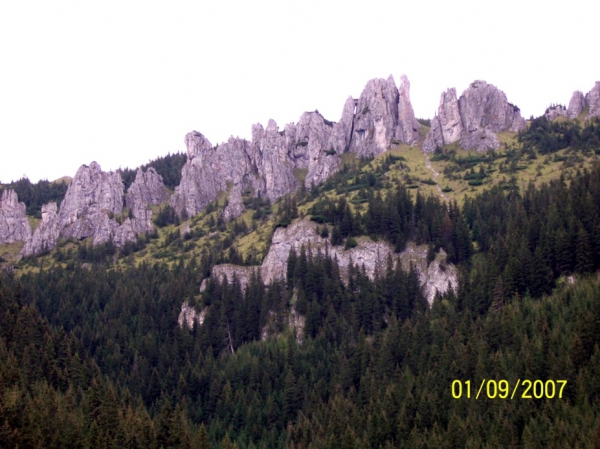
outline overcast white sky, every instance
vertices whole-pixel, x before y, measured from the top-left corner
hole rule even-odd
[[[600,77],[599,34],[600,1],[592,0],[412,1],[371,0],[367,2],[315,1],[114,1],[0,1],[0,182],[10,182],[25,174],[33,181],[74,175],[79,166],[97,160],[105,170],[138,166],[158,156],[185,150],[184,135],[193,129],[201,132],[215,145],[232,135],[250,139],[252,123],[266,123],[272,117],[282,129],[287,122],[296,122],[304,111],[318,109],[327,119],[338,121],[347,96],[359,96],[368,79],[393,75],[397,83],[404,72],[410,79],[412,104],[418,117],[429,118],[436,112],[441,91],[454,86],[459,94],[475,79],[483,79],[501,88],[526,117],[540,115],[550,103],[567,103],[573,90],[588,92]]]

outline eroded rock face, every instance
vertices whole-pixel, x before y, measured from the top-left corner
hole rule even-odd
[[[460,144],[463,148],[484,151],[498,148],[500,144],[496,133],[507,130],[517,132],[525,127],[525,120],[521,117],[519,109],[507,101],[506,95],[494,86],[483,81],[474,81],[458,100],[458,111],[460,118],[460,124],[457,123],[456,108],[454,101],[455,92],[451,89],[442,94],[438,114],[432,121],[432,127],[427,135],[423,150],[429,152],[434,151],[436,147],[460,140]]]
[[[439,147],[459,141],[462,134],[463,128],[458,105],[458,101],[455,88],[451,88],[441,94],[439,107],[437,115],[432,119],[430,130],[426,136],[423,146],[424,151],[433,152]]]
[[[192,331],[196,324],[202,325],[206,316],[206,309],[199,312],[187,301],[182,304],[180,312],[178,318],[178,324],[180,328],[186,327]]]
[[[419,141],[419,133],[420,125],[415,117],[413,108],[410,99],[410,83],[406,75],[402,75],[399,90],[398,123],[397,139],[402,142],[412,145]]]
[[[69,187],[60,208],[59,217],[61,228],[61,237],[80,239],[94,236],[94,244],[107,242],[112,238],[114,230],[120,225],[108,215],[118,215],[122,213],[123,205],[123,185],[120,174],[116,172],[103,172],[98,163],[93,162],[88,166],[84,165],[78,170]]]
[[[479,151],[498,148],[500,144],[494,134],[506,130],[517,132],[525,127],[525,120],[521,117],[519,108],[507,102],[505,94],[494,86],[483,81],[474,81],[459,99],[459,109],[463,126],[463,132],[461,138],[461,147],[468,149],[475,149]]]
[[[234,186],[231,190],[227,206],[224,209],[222,213],[223,220],[227,222],[232,220],[240,216],[244,212],[245,208],[243,203],[242,194],[241,188],[239,184]]]
[[[588,106],[584,94],[580,91],[575,91],[573,93],[568,106],[568,118],[573,119],[577,118],[584,110]]]
[[[21,251],[21,255],[29,256],[45,252],[54,248],[58,241],[60,230],[60,224],[57,212],[57,203],[51,202],[42,206],[41,210],[42,214],[42,220],[30,239],[29,238]]]
[[[251,278],[254,273],[259,274],[260,272],[259,267],[253,266],[242,266],[231,264],[222,264],[220,265],[215,265],[211,271],[211,275],[217,278],[221,283],[226,279],[228,283],[232,283],[235,277],[239,283],[243,292],[249,283]],[[200,286],[200,292],[204,291],[206,287],[206,278]]]
[[[252,128],[252,150],[250,164],[254,169],[248,174],[255,180],[253,184],[256,192],[260,192],[261,196],[266,196],[272,202],[295,189],[300,185],[294,176],[294,169],[297,163],[296,159],[302,156],[306,150],[305,146],[298,149],[295,145],[296,141],[296,127],[292,124],[287,125],[284,132],[280,132],[275,120],[269,120],[266,130],[259,124],[255,124]],[[296,149],[299,154],[296,156]]]
[[[259,124],[252,125],[252,141],[230,138],[228,142],[214,147],[207,138],[195,130],[185,137],[188,159],[182,170],[182,179],[170,201],[171,206],[181,215],[193,216],[204,209],[208,204],[216,199],[219,192],[225,192],[233,185],[244,191],[251,187],[255,195],[261,195],[273,202],[285,195],[298,189],[302,181],[307,188],[320,184],[339,170],[342,154],[347,151],[353,151],[360,157],[377,155],[399,142],[415,143],[419,137],[418,131],[420,126],[415,118],[409,95],[410,85],[407,78],[403,75],[399,93],[391,75],[387,80],[377,79],[369,81],[358,101],[348,97],[345,103],[340,121],[336,123],[328,121],[317,111],[304,113],[297,124],[288,124],[282,132],[273,120],[269,120],[266,128]]]
[[[369,81],[360,96],[354,119],[354,130],[350,150],[360,157],[366,157],[375,156],[389,149],[392,139],[398,139],[398,108],[399,94],[392,76],[387,79],[374,79]]]
[[[4,190],[0,199],[0,244],[11,243],[18,241],[26,241],[32,236],[32,231],[26,215],[26,207],[24,203],[18,201],[18,196],[14,190]]]
[[[295,128],[295,142],[291,150],[295,168],[300,169],[307,169],[305,181],[305,187],[309,188],[313,185],[318,185],[331,176],[338,170],[340,162],[340,154],[332,147],[328,146],[333,132],[334,124],[325,120],[321,114],[316,111],[314,112],[306,112],[301,116],[299,121]]]
[[[337,260],[342,280],[347,280],[350,264],[366,269],[366,273],[372,280],[377,272],[383,274],[390,256],[395,263],[402,263],[403,269],[408,270],[411,261],[419,272],[419,277],[430,305],[434,300],[436,292],[443,293],[447,291],[449,285],[453,288],[457,288],[457,269],[451,264],[444,265],[445,255],[442,251],[431,264],[427,265],[427,246],[418,247],[411,243],[403,253],[396,254],[392,246],[385,242],[374,242],[365,237],[357,239],[357,247],[347,250],[340,246],[331,246],[329,239],[320,237],[316,232],[316,223],[306,219],[296,221],[286,228],[278,228],[273,235],[270,249],[260,268],[261,278],[266,285],[276,280],[285,280],[289,255],[292,249],[299,255],[302,247],[314,255],[320,253]],[[228,264],[214,266],[211,276],[216,276],[222,281],[226,276],[230,282],[235,274],[244,291],[252,272],[259,267],[245,267]]]
[[[356,101],[350,96],[345,103],[340,121],[334,124],[327,146],[328,149],[333,149],[339,156],[348,150],[352,135],[354,114],[356,107]]]
[[[586,96],[586,102],[589,109],[588,113],[586,118],[599,117],[600,115],[600,81],[597,81],[594,86]]]
[[[82,165],[70,184],[58,214],[55,202],[44,205],[42,209],[42,222],[32,237],[28,240],[21,253],[27,256],[50,250],[56,246],[59,238],[72,238],[80,240],[91,237],[94,245],[102,244],[111,241],[119,248],[129,241],[134,241],[139,233],[151,231],[153,227],[151,221],[152,212],[148,208],[148,204],[159,204],[167,199],[168,193],[163,184],[160,176],[151,168],[145,173],[140,170],[125,199],[132,214],[132,218],[127,218],[120,224],[115,218],[123,212],[123,184],[119,172],[103,172],[95,161],[88,166]]]
[[[132,235],[129,228],[133,231],[133,237],[135,240],[135,234],[152,231],[154,227],[151,220],[152,216],[152,211],[147,207],[150,205],[159,205],[165,202],[169,199],[169,193],[163,182],[162,177],[156,172],[154,168],[150,167],[145,173],[139,168],[136,174],[136,178],[129,188],[125,198],[126,205],[130,210],[133,218],[127,223],[122,223],[124,228],[120,233],[118,241],[122,241],[126,234],[130,239]]]
[[[180,214],[185,214],[191,217],[205,208],[208,204],[216,199],[219,192],[227,190],[228,183],[240,184],[244,189],[251,185],[256,171],[252,164],[251,157],[251,146],[249,142],[243,139],[231,138],[225,143],[213,148],[208,140],[200,133],[195,131],[186,135],[185,139],[187,147],[188,159],[182,170],[182,177],[180,185],[176,187],[175,192],[170,200],[171,206]]]
[[[548,121],[552,121],[558,117],[568,117],[569,114],[567,108],[566,108],[562,105],[553,105],[546,109],[546,110],[544,115]]]

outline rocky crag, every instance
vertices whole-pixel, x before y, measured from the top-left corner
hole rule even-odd
[[[131,186],[125,200],[133,216],[120,223],[116,218],[122,215],[124,202],[123,183],[119,172],[103,172],[99,164],[93,161],[90,166],[84,165],[78,170],[69,187],[58,212],[54,202],[42,206],[42,221],[21,252],[25,257],[55,248],[59,237],[81,240],[91,236],[94,245],[111,241],[118,247],[123,246],[126,242],[135,240],[137,233],[152,231],[151,214],[148,205],[163,203],[168,197],[168,193],[162,182],[162,178],[151,168],[145,173],[139,170],[135,180]]]
[[[365,268],[365,272],[372,280],[377,273],[384,272],[389,256],[396,263],[401,263],[405,270],[409,270],[409,264],[413,263],[418,272],[427,299],[430,305],[435,298],[436,292],[445,293],[450,285],[453,289],[457,287],[457,270],[452,264],[445,265],[445,253],[441,252],[435,260],[427,265],[427,249],[410,243],[402,253],[396,254],[392,246],[385,242],[374,242],[366,237],[357,238],[357,247],[347,250],[340,246],[332,246],[329,239],[321,237],[316,231],[316,223],[306,219],[296,221],[285,228],[278,228],[273,235],[270,248],[261,266],[239,266],[231,264],[215,265],[210,276],[215,276],[221,281],[226,278],[230,282],[236,277],[243,291],[246,287],[252,274],[256,272],[260,274],[263,282],[268,285],[276,280],[285,280],[288,257],[293,249],[298,255],[303,247],[315,255],[319,253],[337,260],[342,280],[347,280],[350,264]],[[206,287],[204,282],[201,291]]]
[[[561,105],[553,105],[548,108],[544,114],[547,119],[551,121],[560,116],[569,118],[570,119],[575,119],[587,111],[583,118],[586,119],[596,117],[600,117],[600,81],[595,83],[594,87],[585,95],[580,91],[574,91],[567,108]]]
[[[31,237],[32,231],[28,220],[26,216],[26,207],[24,203],[18,201],[18,196],[14,190],[4,190],[0,198],[0,244],[12,243],[19,241],[26,241]]]
[[[269,120],[266,129],[260,123],[252,126],[252,141],[232,137],[225,143],[215,146],[203,135],[196,131],[189,133],[185,139],[189,159],[182,170],[182,179],[170,201],[171,206],[181,215],[194,216],[217,198],[219,192],[226,191],[234,186],[230,193],[230,201],[235,205],[226,213],[227,219],[236,218],[243,210],[239,205],[238,193],[250,189],[256,195],[260,195],[274,201],[304,185],[308,188],[321,183],[338,171],[343,153],[350,150],[360,157],[376,156],[399,142],[417,143],[419,125],[415,118],[409,95],[410,85],[407,78],[403,75],[399,91],[391,75],[387,80],[377,79],[368,82],[358,101],[348,97],[344,105],[340,121],[336,123],[328,121],[317,111],[304,113],[296,124],[288,124],[281,132],[275,121]]]
[[[357,247],[345,251],[341,246],[332,246],[329,239],[321,237],[316,231],[316,223],[307,219],[297,220],[285,228],[278,228],[273,235],[269,252],[260,266],[241,266],[230,264],[214,265],[210,275],[220,281],[239,282],[240,287],[244,292],[253,275],[259,275],[266,286],[277,280],[285,281],[289,255],[292,250],[299,254],[302,250],[309,251],[315,256],[319,254],[333,258],[337,261],[342,281],[346,282],[351,264],[365,270],[366,275],[373,279],[377,273],[382,274],[387,266],[389,257],[393,264],[401,264],[404,270],[410,270],[411,263],[418,272],[425,296],[429,304],[432,304],[437,293],[443,294],[450,288],[455,289],[459,286],[456,266],[445,263],[446,255],[443,249],[429,265],[427,261],[427,248],[409,243],[402,253],[396,254],[391,246],[384,242],[374,242],[365,237],[359,238]],[[179,326],[193,329],[195,324],[202,325],[207,309],[197,310],[186,301],[182,304],[178,320]],[[290,327],[294,328],[301,340],[303,325],[305,317],[299,315],[292,306],[288,318]],[[201,292],[205,291],[207,280],[199,287]],[[269,332],[267,328],[263,332],[263,339],[268,337]]]
[[[441,95],[438,112],[432,120],[431,127],[423,145],[423,151],[432,152],[438,147],[457,142],[464,148],[480,151],[485,151],[499,148],[500,144],[496,133],[508,130],[515,132],[525,128],[525,120],[521,117],[519,108],[508,102],[505,93],[487,82],[478,80],[472,83],[457,101],[455,88],[449,89]]]

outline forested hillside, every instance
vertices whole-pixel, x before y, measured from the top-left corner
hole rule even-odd
[[[155,207],[155,230],[120,248],[64,239],[50,254],[21,261],[15,271],[0,276],[0,447],[396,448],[404,447],[593,447],[600,439],[600,171],[597,122],[550,122],[540,117],[497,152],[468,153],[449,145],[427,159],[416,149],[400,147],[373,160],[346,158],[340,172],[320,185],[286,196],[277,204],[243,191],[244,214],[228,223],[220,215],[228,196],[223,194],[198,215],[186,220],[168,206]],[[289,254],[286,280],[265,285],[257,270],[245,286],[236,278],[223,281],[209,274],[216,264],[258,265],[266,254],[273,231],[307,217],[318,224],[318,233],[335,247],[354,248],[359,240],[384,241],[399,254],[410,244],[424,247],[431,263],[442,249],[447,253],[440,267],[456,266],[459,286],[427,303],[416,266],[387,263],[371,279],[358,263],[342,278],[338,259],[309,246]],[[153,162],[171,189],[169,174],[186,161],[178,155]],[[191,330],[177,322],[184,301],[202,314]],[[121,172],[126,185],[134,179],[135,171]],[[294,321],[303,321],[301,334]]]

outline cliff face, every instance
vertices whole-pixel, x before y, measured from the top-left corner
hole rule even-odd
[[[124,195],[121,177],[118,172],[103,172],[99,164],[93,161],[89,166],[81,166],[72,181],[62,202],[58,214],[55,202],[47,204],[42,207],[42,221],[36,231],[27,242],[22,251],[22,255],[28,256],[52,249],[56,246],[59,237],[76,239],[80,240],[91,237],[94,245],[112,241],[117,246],[123,246],[126,242],[135,240],[137,234],[152,230],[151,217],[152,213],[148,208],[148,204],[159,204],[167,199],[168,193],[159,175],[151,168],[145,173],[138,171],[136,179],[130,188],[125,200],[134,218],[128,218],[121,224],[114,218],[123,212]]]
[[[165,202],[169,199],[169,193],[163,182],[162,177],[151,167],[145,172],[138,168],[135,180],[129,188],[125,198],[125,204],[130,210],[133,218],[130,220],[132,229],[135,234],[153,231],[153,226],[151,221],[152,215],[152,211],[147,207],[150,205],[159,205]]]
[[[586,102],[586,106],[589,107],[589,110],[586,118],[600,117],[600,81],[597,81],[592,89],[588,93],[585,98]]]
[[[252,126],[252,141],[230,138],[228,142],[214,147],[207,138],[197,131],[190,132],[185,139],[188,155],[188,160],[182,170],[182,179],[170,201],[171,206],[180,214],[191,216],[196,214],[217,198],[219,192],[227,191],[229,184],[236,187],[231,193],[235,210],[228,210],[225,215],[229,220],[241,213],[237,192],[252,188],[255,195],[259,194],[274,201],[299,188],[302,182],[306,188],[320,184],[339,170],[342,154],[350,150],[360,157],[374,156],[385,151],[397,142],[416,143],[419,137],[418,130],[420,126],[415,118],[409,95],[410,83],[403,75],[399,92],[391,75],[387,80],[377,79],[368,82],[358,101],[348,97],[344,105],[340,121],[336,123],[328,121],[317,111],[303,113],[297,124],[287,124],[281,132],[275,121],[269,120],[266,129],[259,123]],[[299,173],[305,173],[302,180]]]
[[[26,216],[26,207],[24,203],[18,201],[18,196],[14,190],[4,190],[0,198],[0,244],[11,243],[18,241],[26,241],[32,236],[32,231]]]
[[[429,304],[433,302],[436,292],[443,293],[447,291],[448,287],[457,288],[457,269],[450,263],[442,269],[445,253],[441,253],[431,264],[427,265],[427,249],[410,243],[402,253],[396,254],[391,246],[384,242],[374,242],[367,238],[359,238],[357,247],[347,250],[340,246],[331,246],[329,239],[320,237],[316,232],[316,223],[306,219],[297,221],[285,228],[278,228],[274,233],[269,251],[260,267],[237,266],[232,264],[216,265],[210,274],[222,281],[226,277],[230,283],[235,275],[244,290],[253,272],[259,270],[264,283],[269,284],[276,280],[285,280],[288,257],[293,249],[298,255],[303,247],[314,254],[321,253],[337,260],[341,278],[346,279],[351,264],[365,269],[366,273],[372,280],[377,272],[382,273],[390,256],[395,263],[401,263],[404,269],[408,271],[411,261],[417,270]]]
[[[20,253],[25,256],[29,256],[41,253],[53,249],[56,245],[58,241],[60,230],[60,224],[57,213],[57,207],[56,203],[52,202],[42,206],[41,210],[42,214],[42,219],[39,225],[36,229],[31,238],[29,238]]]
[[[394,141],[415,144],[419,138],[418,130],[420,126],[415,118],[409,95],[410,84],[406,76],[402,76],[401,88],[399,92],[391,75],[387,80],[377,79],[369,80],[358,101],[354,121],[354,130],[350,150],[360,157],[376,156],[390,148]]]
[[[478,151],[484,151],[498,148],[500,144],[496,133],[507,130],[517,132],[525,127],[525,120],[521,117],[519,109],[507,101],[506,95],[494,86],[483,81],[474,81],[456,102],[455,90],[451,89],[442,94],[437,114],[432,121],[432,126],[426,137],[423,150],[427,152],[433,152],[438,147],[459,141],[461,146],[466,149],[474,149]]]

